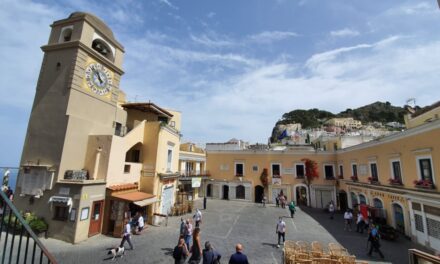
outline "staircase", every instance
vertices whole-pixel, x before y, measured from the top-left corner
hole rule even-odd
[[[0,256],[1,264],[6,263],[58,263],[55,259],[48,251],[23,218],[22,216],[3,191],[0,190],[0,208],[2,205],[3,213],[0,217]]]

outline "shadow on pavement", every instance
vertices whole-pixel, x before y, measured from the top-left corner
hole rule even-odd
[[[273,243],[269,243],[263,242],[262,245],[265,246],[269,246],[275,248],[277,247],[277,244]]]
[[[173,253],[174,249],[172,248],[161,248],[162,251],[165,251],[164,254],[167,255],[171,256]]]

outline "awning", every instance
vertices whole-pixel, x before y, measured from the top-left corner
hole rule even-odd
[[[112,197],[116,198],[135,203],[137,205],[142,207],[153,203],[157,202],[157,198],[155,195],[143,192],[135,191],[136,192],[131,192],[119,194],[112,194]]]
[[[146,199],[139,201],[134,202],[134,204],[138,205],[138,206],[142,207],[158,202],[158,201],[157,197],[153,197],[153,198]]]
[[[71,206],[72,204],[72,198],[68,197],[60,196],[53,196],[49,199],[48,203],[64,203],[68,206]]]

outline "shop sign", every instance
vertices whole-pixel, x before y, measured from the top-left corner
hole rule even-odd
[[[196,178],[192,178],[191,184],[192,182],[192,188],[199,188],[201,185],[201,178],[199,177]]]

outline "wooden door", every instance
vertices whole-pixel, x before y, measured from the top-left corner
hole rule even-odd
[[[100,233],[101,229],[103,214],[103,206],[104,202],[102,199],[101,201],[97,201],[93,202],[90,220],[89,233],[89,237]]]

